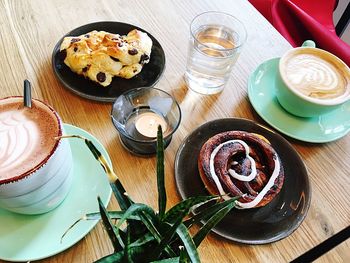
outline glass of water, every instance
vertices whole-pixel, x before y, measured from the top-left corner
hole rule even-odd
[[[243,24],[236,18],[228,14],[220,12],[206,12],[195,17],[191,23],[190,30],[191,31],[187,64],[185,75],[185,80],[189,88],[194,91],[203,94],[214,94],[222,91],[229,78],[233,67],[238,57],[242,47],[246,40],[247,36],[246,30]]]

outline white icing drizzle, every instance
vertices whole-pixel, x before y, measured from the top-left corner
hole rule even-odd
[[[252,180],[256,177],[257,173],[256,169],[256,165],[255,161],[249,154],[249,147],[244,141],[240,140],[232,140],[225,142],[228,143],[233,142],[231,143],[237,142],[241,144],[245,149],[246,153],[246,157],[250,160],[251,164],[251,173],[247,176],[241,175],[237,173],[232,169],[229,169],[228,171],[231,176],[238,180],[248,182]]]
[[[226,200],[230,199],[225,192],[215,171],[214,163],[214,159],[219,150],[225,145],[231,143],[240,143],[244,147],[246,152],[246,156],[251,162],[251,172],[249,176],[243,176],[238,174],[230,168],[229,171],[230,175],[238,180],[243,181],[250,181],[254,179],[257,175],[255,162],[253,158],[249,156],[249,147],[244,141],[240,140],[230,140],[219,145],[215,148],[211,154],[210,159],[210,172],[213,179],[220,194]],[[239,208],[247,209],[255,207],[259,203],[274,184],[274,182],[278,176],[280,171],[280,163],[276,155],[274,159],[274,170],[268,182],[259,194],[255,198],[252,202],[243,203],[238,201],[235,201]],[[241,180],[242,177],[247,177],[243,179],[245,180]],[[249,180],[245,179],[249,177]]]
[[[210,172],[214,181],[221,196],[223,196],[223,199],[228,200],[229,198],[224,191],[217,175],[216,174],[214,166],[214,159],[217,153],[223,145],[227,144],[230,142],[225,142],[216,147],[211,154],[210,159],[209,166],[210,164]]]
[[[236,204],[241,208],[252,208],[256,206],[263,198],[266,194],[271,188],[274,184],[274,182],[278,176],[280,171],[280,163],[277,157],[274,160],[275,165],[274,170],[268,182],[262,190],[255,198],[254,200],[250,202],[244,203],[237,201]]]

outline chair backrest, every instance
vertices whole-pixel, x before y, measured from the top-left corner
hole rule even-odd
[[[333,12],[337,4],[337,0],[322,0],[324,1],[313,0],[249,0],[290,43],[294,47],[300,46],[304,41],[309,39],[315,41],[317,46],[334,54],[340,58],[350,67],[350,45],[341,40],[337,34],[333,21]],[[339,30],[344,28],[344,25],[349,22],[349,4],[342,17],[343,22],[339,21]]]

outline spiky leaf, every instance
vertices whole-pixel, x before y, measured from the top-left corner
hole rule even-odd
[[[164,146],[162,130],[161,125],[158,126],[157,139],[157,180],[158,194],[158,198],[159,214],[161,220],[164,216],[166,208],[166,203],[167,201],[164,178]]]
[[[179,263],[189,263],[188,255],[187,254],[183,246],[182,248],[181,246],[180,251]]]
[[[152,263],[179,263],[179,257],[172,257],[174,258],[170,258],[154,261],[150,262]]]
[[[140,204],[136,203],[137,204],[132,204],[125,212],[123,216],[118,222],[116,226],[118,228],[121,226],[128,217],[134,215],[134,214],[138,214],[141,212],[145,213],[152,216],[153,218],[155,215],[154,210],[150,207],[144,204]]]
[[[122,210],[127,210],[133,203],[133,202],[129,197],[127,194],[125,189],[121,183],[119,179],[118,179],[113,182],[110,183],[113,193],[117,200],[119,205]]]
[[[162,237],[160,233],[153,223],[154,222],[159,221],[158,218],[151,218],[150,215],[146,214],[142,214],[144,213],[142,211],[139,215],[142,221],[145,225],[146,227],[154,237],[157,241],[159,244],[161,241],[161,237]],[[169,245],[168,244],[165,248],[165,252],[166,252],[168,256],[175,257],[176,255],[176,253],[171,249]],[[161,222],[157,222],[158,224]]]
[[[182,224],[180,224],[176,231],[177,235],[179,236],[182,241],[183,244],[186,249],[188,255],[192,263],[199,262],[201,262],[200,261],[197,249],[195,244],[187,228]]]
[[[112,223],[107,211],[106,210],[102,201],[98,195],[98,200],[99,208],[102,220],[108,235],[110,239],[115,251],[119,251],[123,249],[122,243],[121,245],[120,242],[117,237],[119,234]]]
[[[125,190],[125,189],[107,162],[104,157],[100,152],[95,146],[92,141],[82,137],[83,140],[84,138],[85,143],[88,147],[96,159],[98,160],[105,171],[110,181],[110,184],[113,192],[117,200],[119,205],[122,210],[126,210],[133,202],[132,201],[128,196]]]
[[[101,218],[101,216],[99,212],[94,212],[96,213],[90,213],[86,214],[82,219],[79,220],[100,220]],[[122,218],[125,214],[125,211],[107,211],[111,219],[118,219]],[[130,220],[141,220],[139,216],[135,215],[132,215],[127,218]]]
[[[130,228],[131,227],[127,226],[126,233],[126,239],[124,243],[125,244],[124,251],[123,261],[126,262],[132,262],[132,257],[130,245]]]
[[[114,263],[125,262],[124,259],[124,251],[119,251],[121,252],[117,252],[104,257],[94,262],[99,263]],[[129,252],[132,259],[134,259],[134,262],[138,262],[136,260],[143,257],[141,256],[147,254],[149,247],[145,246],[137,246],[139,247],[134,247],[130,248]]]
[[[151,233],[146,233],[130,244],[130,247],[134,247],[144,245],[151,242],[155,242],[156,241],[154,237]]]
[[[171,208],[166,214],[163,220],[167,222],[172,223],[179,216],[179,212],[182,211],[189,211],[184,215],[186,216],[189,212],[192,207],[201,204],[206,203],[210,201],[219,198],[216,196],[200,196],[196,197],[191,197],[182,201],[176,205]]]
[[[149,257],[150,260],[153,260],[158,259],[164,249],[171,240],[175,234],[177,228],[182,221],[182,217],[179,217],[175,223],[162,235],[161,242],[156,247]],[[168,224],[166,223],[165,223],[163,224]]]
[[[183,222],[185,226],[189,228],[194,224],[198,224],[209,219],[209,218],[220,210],[225,207],[230,203],[240,198],[236,197],[229,200],[222,202],[210,204],[205,204],[197,208],[198,212],[199,213],[197,213],[187,220]]]
[[[195,242],[196,247],[198,247],[202,241],[215,225],[222,220],[222,218],[226,216],[226,215],[235,205],[236,200],[232,199],[231,199],[224,208],[221,209],[210,218],[201,228],[195,235],[193,238],[194,244]]]

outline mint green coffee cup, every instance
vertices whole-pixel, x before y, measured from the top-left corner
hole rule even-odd
[[[275,81],[275,88],[276,96],[280,104],[285,110],[294,115],[301,117],[316,117],[330,112],[336,109],[350,99],[350,69],[342,60],[330,53],[324,50],[315,47],[315,42],[308,40],[300,47],[289,50],[280,59]]]

